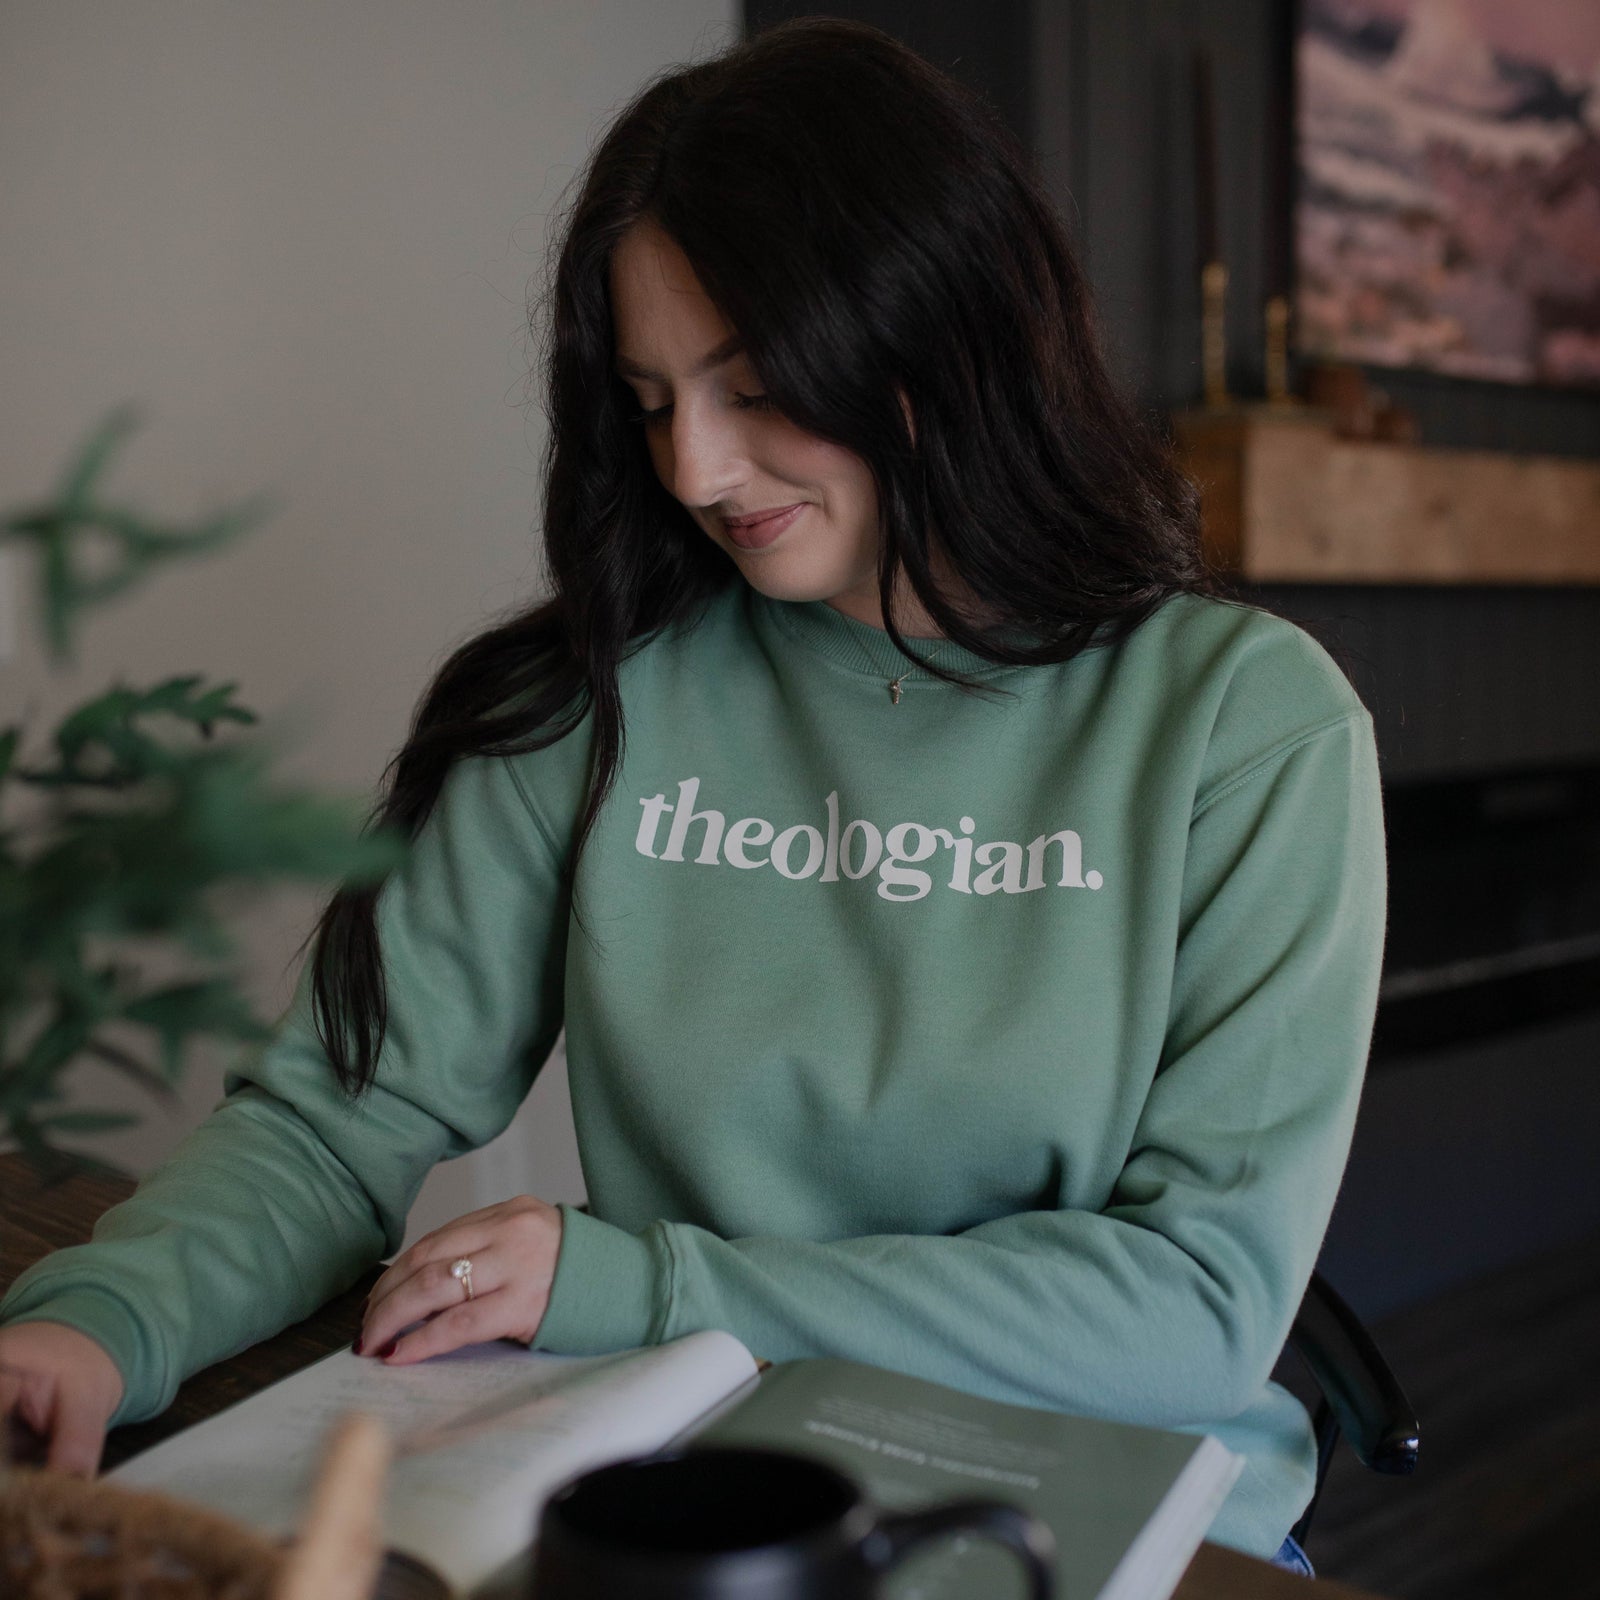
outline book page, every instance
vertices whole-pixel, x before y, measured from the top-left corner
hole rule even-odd
[[[384,1506],[385,1543],[425,1562],[461,1592],[511,1585],[534,1539],[538,1511],[552,1490],[579,1470],[659,1448],[755,1375],[755,1362],[743,1345],[727,1333],[702,1332],[659,1346],[598,1357],[551,1356],[505,1341],[473,1346],[396,1369],[342,1350],[132,1459],[108,1475],[129,1486],[155,1489],[214,1508],[274,1535],[290,1535],[299,1528],[328,1430],[340,1414],[357,1409],[379,1418],[397,1445]]]

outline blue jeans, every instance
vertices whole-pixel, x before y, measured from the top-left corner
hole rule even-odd
[[[1273,1565],[1291,1572],[1308,1577],[1315,1577],[1315,1572],[1305,1553],[1292,1536],[1286,1536],[1283,1544],[1272,1560]]]

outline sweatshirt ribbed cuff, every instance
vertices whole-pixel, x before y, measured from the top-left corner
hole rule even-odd
[[[533,1349],[566,1354],[603,1353],[652,1343],[664,1323],[670,1275],[665,1246],[656,1229],[637,1236],[564,1203],[562,1238],[548,1305],[533,1342]]]
[[[51,1290],[46,1282],[39,1284],[35,1293],[20,1280],[0,1308],[0,1325],[9,1326],[45,1320],[74,1328],[102,1345],[123,1377],[124,1393],[107,1426],[146,1420],[165,1407],[161,1394],[150,1395],[139,1381],[147,1364],[139,1359],[146,1346],[145,1332],[135,1316],[119,1298],[99,1290],[80,1286]]]

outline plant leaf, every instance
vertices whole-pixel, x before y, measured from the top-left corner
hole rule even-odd
[[[142,420],[132,404],[118,407],[103,420],[64,475],[54,501],[8,517],[0,526],[0,538],[31,539],[39,546],[41,594],[46,636],[55,661],[71,660],[72,636],[80,612],[87,606],[117,596],[143,580],[158,563],[215,549],[277,511],[278,497],[267,493],[210,515],[191,529],[160,528],[134,512],[95,503],[96,484],[114,447]],[[98,529],[119,547],[120,563],[96,577],[80,571],[72,558],[85,530]]]
[[[58,495],[59,502],[76,507],[85,500],[96,477],[100,474],[113,450],[123,439],[143,424],[143,417],[137,406],[129,401],[114,407],[91,435],[76,461],[69,466],[62,480]]]
[[[90,1039],[85,1046],[85,1053],[95,1056],[154,1096],[171,1105],[177,1103],[178,1097],[173,1086],[152,1068],[120,1047],[98,1039]]]
[[[230,979],[218,978],[173,985],[138,998],[122,1007],[121,1016],[156,1032],[161,1042],[164,1072],[169,1081],[175,1081],[181,1068],[181,1051],[184,1040],[192,1033],[204,1033],[257,1042],[272,1037],[272,1027],[254,1016]]]

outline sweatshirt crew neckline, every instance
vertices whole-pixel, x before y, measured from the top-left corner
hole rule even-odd
[[[823,600],[801,602],[775,600],[750,586],[750,595],[757,615],[766,619],[799,644],[855,674],[875,680],[934,680],[935,674],[902,653],[885,630],[842,613]],[[916,653],[937,667],[971,677],[990,678],[1031,670],[1027,665],[996,662],[945,638],[918,638],[907,635],[907,642]],[[1019,643],[1033,643],[1033,637],[1021,629],[1005,629],[1007,637]]]

